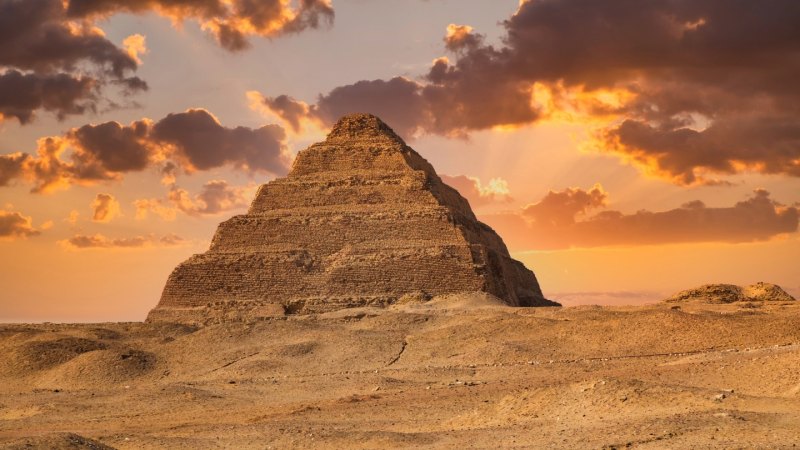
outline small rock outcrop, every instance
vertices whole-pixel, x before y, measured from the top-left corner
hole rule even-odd
[[[451,293],[484,291],[512,306],[559,306],[544,298],[533,272],[510,256],[504,242],[490,227],[477,220],[466,199],[440,179],[431,165],[374,115],[359,114],[343,117],[333,128],[326,140],[299,153],[288,176],[262,185],[247,214],[236,216],[220,224],[208,252],[192,256],[171,273],[157,307],[149,314],[148,321],[203,323],[288,314],[321,313],[350,307],[390,305],[407,294],[429,297]]]
[[[759,282],[745,287],[729,284],[708,284],[693,289],[682,291],[664,301],[672,303],[693,301],[707,303],[761,302],[768,301],[786,302],[796,300],[778,285],[763,282]]]

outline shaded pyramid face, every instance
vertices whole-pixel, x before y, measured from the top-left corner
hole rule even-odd
[[[465,198],[441,181],[432,166],[375,116],[361,114],[346,116],[335,125],[326,140],[299,153],[288,176],[268,183],[260,188],[247,214],[236,216],[220,224],[209,250],[180,264],[169,277],[158,306],[149,314],[148,321],[204,322],[257,317],[280,313],[299,314],[325,312],[349,307],[390,305],[405,295],[427,298],[450,293],[485,291],[514,306],[555,305],[544,299],[534,274],[521,263],[512,259],[500,237],[492,229],[477,220]]]

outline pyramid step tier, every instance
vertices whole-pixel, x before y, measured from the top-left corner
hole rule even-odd
[[[373,242],[391,246],[392,242],[412,241],[427,242],[432,245],[443,244],[465,244],[470,241],[477,240],[493,247],[505,248],[500,239],[489,227],[439,206],[398,208],[385,205],[352,205],[348,207],[300,208],[268,211],[263,213],[235,216],[220,225],[212,241],[210,252],[257,251],[264,247],[290,243],[323,254],[331,254],[348,245],[361,245]]]
[[[318,255],[307,250],[228,253],[205,253],[194,256],[177,267],[170,277],[162,296],[162,306],[193,306],[199,297],[208,302],[238,300],[287,304],[298,298],[352,295],[356,292],[360,295],[398,298],[406,292],[420,291],[433,295],[459,290],[483,290],[485,282],[483,275],[487,269],[486,249],[454,245],[399,247],[377,251],[356,248],[329,256]]]
[[[259,190],[249,212],[255,214],[277,209],[340,205],[377,204],[440,205],[438,200],[427,187],[429,180],[424,172],[417,171],[410,173],[399,173],[388,172],[378,175],[354,174],[338,179],[327,177],[313,176],[276,180],[262,186]]]

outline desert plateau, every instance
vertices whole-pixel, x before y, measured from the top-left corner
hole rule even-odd
[[[719,448],[796,448],[800,439],[800,304],[789,301],[712,304],[692,301],[636,307],[512,308],[482,294],[444,296],[424,303],[412,302],[387,308],[358,308],[320,314],[205,326],[135,323],[7,325],[0,326],[0,441],[5,448],[259,448]]]

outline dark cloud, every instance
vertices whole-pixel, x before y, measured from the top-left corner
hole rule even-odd
[[[503,55],[524,76],[536,79],[564,80],[569,83],[589,83],[590,87],[615,85],[622,79],[630,80],[644,72],[646,76],[658,76],[666,79],[711,82],[715,78],[725,83],[736,84],[740,76],[775,69],[784,64],[800,45],[800,32],[795,25],[800,17],[800,6],[792,0],[769,0],[755,4],[748,0],[658,0],[649,2],[644,8],[637,0],[619,0],[611,2],[597,2],[590,0],[541,0],[523,3],[514,15],[504,23],[507,33]],[[731,77],[721,77],[726,70],[743,71]]]
[[[0,210],[0,239],[25,238],[31,236],[39,235],[42,232],[32,226],[32,219],[18,212],[10,211]]]
[[[431,82],[427,84],[402,77],[396,77],[389,80],[360,81],[354,84],[338,87],[327,94],[319,96],[316,104],[309,106],[288,97],[293,107],[291,116],[270,98],[265,96],[264,105],[274,113],[290,123],[298,123],[303,118],[330,126],[343,115],[360,112],[367,112],[377,115],[390,124],[397,133],[409,140],[416,135],[430,133],[463,138],[471,130],[487,129],[500,125],[522,125],[536,119],[537,113],[530,104],[531,87],[518,84],[486,85],[494,81],[489,74],[457,73],[450,68],[443,68],[447,63],[441,58],[433,66],[430,77]],[[306,111],[303,116],[299,115],[301,111]]]
[[[450,25],[444,45],[456,58],[437,58],[427,72],[417,80],[397,79],[364,81],[336,88],[309,107],[308,114],[329,125],[336,115],[357,110],[382,115],[406,135],[428,133],[455,136],[498,126],[511,127],[534,123],[566,111],[579,114],[579,119],[607,119],[608,127],[599,131],[593,143],[598,150],[619,154],[625,161],[634,161],[652,173],[680,184],[712,182],[714,174],[732,174],[746,170],[800,176],[800,87],[800,2],[793,0],[653,0],[644,6],[637,0],[598,1],[592,0],[540,0],[523,2],[516,13],[503,23],[506,33],[500,46],[493,46],[467,26]]]
[[[58,70],[72,71],[80,62],[87,62],[107,71],[118,79],[124,78],[126,72],[135,71],[138,65],[136,61],[128,52],[109,41],[99,29],[86,22],[69,22],[62,0],[1,0],[0,5],[0,40],[3,44],[0,48],[0,65],[41,72],[50,72]]]
[[[126,173],[140,171],[162,164],[165,158],[171,159],[162,170],[168,176],[174,177],[178,167],[187,172],[212,169],[225,166],[250,173],[284,174],[287,170],[290,160],[283,129],[276,125],[269,125],[256,129],[245,127],[226,128],[207,110],[191,109],[182,113],[171,114],[156,123],[145,118],[127,125],[111,122],[71,129],[64,136],[39,139],[36,156],[20,153],[0,156],[0,185],[7,185],[15,179],[24,179],[34,184],[33,192],[50,192],[76,184],[89,185],[101,181],[120,180]]]
[[[58,241],[63,248],[70,250],[93,249],[131,249],[161,247],[170,247],[184,245],[189,242],[178,235],[170,234],[160,237],[151,234],[147,235],[118,238],[110,238],[102,234],[88,235],[78,234],[66,240]]]
[[[120,12],[143,13],[152,11],[178,22],[189,19],[198,21],[203,28],[211,32],[222,47],[232,51],[242,50],[249,47],[249,36],[258,36],[271,37],[320,27],[324,23],[331,24],[334,17],[334,10],[329,0],[301,0],[297,2],[288,2],[284,0],[236,0],[230,1],[214,0],[70,0],[68,10],[69,16],[79,18],[104,17]]]
[[[27,124],[32,120],[37,109],[55,113],[59,120],[70,114],[79,114],[96,109],[97,93],[95,79],[88,77],[76,77],[66,74],[25,74],[15,70],[8,70],[0,74],[0,120],[11,118],[15,118],[22,124]]]
[[[154,152],[148,139],[151,123],[145,119],[125,126],[113,121],[95,125],[86,125],[70,130],[67,134],[66,138],[77,147],[81,149],[75,158],[80,166],[85,167],[97,166],[106,172],[121,172],[140,171],[146,168],[150,164]]]
[[[108,40],[102,31],[90,22],[69,20],[62,0],[0,0],[0,70],[0,118],[15,118],[22,124],[28,123],[38,109],[53,112],[61,119],[68,114],[80,114],[97,109],[103,86],[109,83],[121,84],[124,92],[131,93],[146,89],[146,82],[130,74],[137,70],[138,62],[134,54]]]
[[[414,81],[401,77],[397,77],[387,81],[381,80],[361,81],[354,84],[335,88],[325,96],[321,96],[310,111],[329,126],[346,114],[369,111],[379,116],[392,126],[395,131],[404,136],[412,136],[420,127],[424,127],[428,121],[429,112],[421,93],[422,86]]]
[[[23,176],[25,163],[31,156],[27,154],[18,152],[5,155],[0,155],[0,187],[10,185],[12,181]]]
[[[641,211],[631,214],[608,210],[583,218],[578,217],[605,204],[607,196],[600,186],[588,191],[573,188],[560,192],[551,192],[540,202],[530,205],[515,213],[485,215],[480,218],[494,228],[513,250],[557,249],[576,247],[589,247],[697,242],[741,242],[764,241],[784,233],[795,233],[798,229],[798,208],[781,205],[773,200],[766,190],[756,190],[753,196],[730,207],[709,207],[699,201],[690,202],[679,208],[660,212]]]
[[[309,105],[286,95],[275,97],[266,97],[257,92],[248,92],[249,96],[257,102],[256,107],[263,107],[279,118],[296,133],[301,133],[308,123],[324,128],[329,127],[344,115],[366,111],[370,111],[390,123],[394,131],[408,139],[422,131],[423,127],[430,122],[427,107],[421,93],[422,85],[412,80],[402,77],[396,77],[390,80],[361,81],[352,85],[337,87],[327,95],[319,97],[316,105]]]
[[[150,139],[162,145],[167,144],[172,146],[175,158],[179,159],[187,170],[205,170],[226,165],[252,172],[261,171],[271,173],[283,173],[289,164],[285,143],[285,131],[279,125],[267,125],[257,129],[245,127],[228,128],[221,125],[217,119],[207,111],[202,109],[191,109],[183,113],[170,114],[152,127]]]

